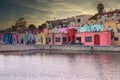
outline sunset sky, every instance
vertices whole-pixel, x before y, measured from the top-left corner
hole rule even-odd
[[[54,18],[58,19],[61,18],[65,18],[78,15],[85,14],[93,14],[97,13],[97,9],[96,8],[98,3],[103,3],[105,7],[105,10],[113,9],[113,10],[117,8],[118,9],[120,9],[120,0],[0,0],[0,29],[4,29],[11,26],[12,25],[14,25],[16,20],[21,17],[25,18],[25,19],[28,23],[29,24],[35,24],[37,26],[46,21],[47,20],[53,20]]]

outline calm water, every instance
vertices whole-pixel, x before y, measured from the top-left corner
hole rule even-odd
[[[108,54],[104,53],[98,54],[82,54],[84,53],[78,54],[50,54],[42,53],[38,52],[40,53],[32,53],[24,55],[25,54],[16,55],[19,53],[15,53],[11,55],[5,55],[1,54],[0,57],[0,80],[120,80],[120,54],[115,53],[113,54]]]

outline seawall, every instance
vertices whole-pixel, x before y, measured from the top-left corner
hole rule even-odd
[[[0,52],[8,52],[21,51],[25,51],[40,50],[47,50],[51,51],[55,50],[56,51],[62,51],[60,52],[65,51],[74,51],[74,52],[78,51],[82,51],[95,52],[120,52],[120,46],[90,46],[76,45],[28,45],[19,44],[15,45],[0,45]]]

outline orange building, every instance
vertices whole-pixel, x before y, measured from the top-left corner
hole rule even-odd
[[[112,41],[112,45],[119,46],[120,46],[120,22],[114,21],[106,21],[104,24],[105,28],[103,29],[106,31],[110,31],[111,33],[112,38],[111,36]]]

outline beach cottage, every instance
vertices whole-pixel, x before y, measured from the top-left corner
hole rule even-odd
[[[67,44],[68,42],[68,37],[67,33],[55,33],[54,36],[54,42],[55,40],[54,44],[57,45]]]
[[[40,32],[42,33],[37,34],[36,37],[36,44],[46,44],[47,42],[46,41],[48,34],[49,33]]]
[[[13,44],[17,44],[18,42],[18,34],[13,34],[12,36],[13,40]]]
[[[86,32],[76,33],[75,36],[76,40],[79,40],[79,42],[85,45],[94,46],[92,45],[97,45],[110,46],[111,44],[111,33],[106,31],[107,32]]]
[[[54,38],[54,33],[48,33],[47,40],[46,39],[47,43],[47,44],[52,45],[55,43]]]
[[[13,42],[12,34],[4,34],[3,38],[4,44],[12,44]]]
[[[111,21],[107,21],[104,23],[105,29],[103,30],[108,31],[112,32],[111,33],[112,45],[120,46],[120,22]]]

